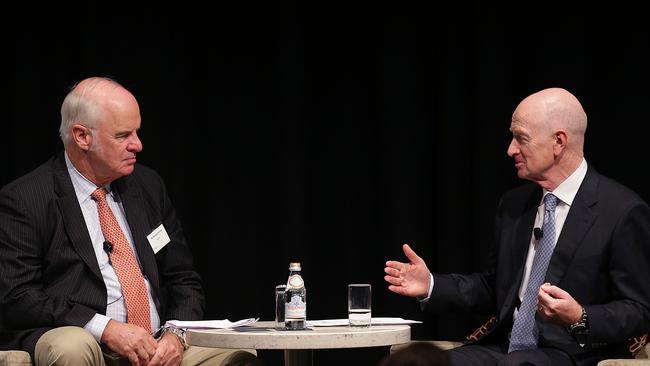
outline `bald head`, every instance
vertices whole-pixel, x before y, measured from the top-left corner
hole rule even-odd
[[[584,135],[587,127],[587,117],[580,103],[575,96],[562,88],[549,88],[530,95],[519,104],[513,113],[510,127],[513,137],[507,151],[508,155],[513,158],[520,178],[527,179],[535,182],[547,190],[552,191],[576,170],[583,160]]]
[[[581,104],[576,97],[566,90],[561,88],[548,88],[533,94],[524,99],[518,106],[513,115],[513,120],[528,120],[534,123],[534,127],[546,131],[554,131],[560,129],[565,130],[568,135],[568,148],[582,156],[584,144],[584,137],[587,126],[587,116]]]
[[[65,98],[61,108],[61,115],[60,136],[65,146],[72,142],[71,131],[72,126],[76,123],[81,124],[89,128],[94,129],[104,118],[107,111],[113,109],[117,109],[137,106],[137,102],[134,96],[117,82],[108,78],[100,77],[93,77],[82,80],[75,85]]]

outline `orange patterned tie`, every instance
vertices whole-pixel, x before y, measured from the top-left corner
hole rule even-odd
[[[109,254],[111,262],[122,288],[127,310],[127,322],[142,327],[148,331],[151,331],[149,301],[147,291],[141,270],[128,242],[109,206],[106,200],[106,190],[103,188],[99,188],[90,195],[97,203],[101,229],[105,239],[112,244],[112,249]]]

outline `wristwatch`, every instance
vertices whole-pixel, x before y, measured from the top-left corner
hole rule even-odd
[[[164,326],[157,330],[154,334],[154,338],[158,340],[167,333],[171,333],[177,336],[182,345],[184,350],[186,350],[190,347],[186,340],[186,331],[182,328],[178,328],[170,326]]]
[[[568,331],[573,337],[581,348],[583,348],[586,346],[589,334],[589,330],[588,317],[584,306],[582,309],[582,313],[581,317],[578,322],[572,324],[568,326]]]

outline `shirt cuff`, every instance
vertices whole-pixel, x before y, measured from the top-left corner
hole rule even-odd
[[[424,298],[418,298],[418,302],[419,300],[421,304],[424,304],[428,302],[432,294],[432,292],[434,284],[434,279],[432,274],[430,272],[430,283],[427,296]]]
[[[101,314],[95,314],[91,320],[83,327],[88,331],[94,336],[98,343],[101,343],[101,337],[104,330],[111,318]]]

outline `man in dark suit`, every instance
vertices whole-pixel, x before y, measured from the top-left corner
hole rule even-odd
[[[256,357],[249,352],[188,347],[182,330],[166,327],[156,332],[168,320],[199,320],[203,317],[204,299],[200,278],[193,266],[193,261],[180,224],[161,178],[152,169],[136,164],[136,154],[143,149],[138,136],[141,121],[138,103],[130,92],[113,80],[93,76],[78,83],[65,98],[61,110],[62,119],[60,131],[65,150],[31,172],[4,187],[0,192],[0,348],[5,349],[20,349],[28,351],[37,365],[67,364],[82,365],[98,365],[126,359],[133,365],[175,365],[203,362],[214,365],[258,363]]]
[[[513,113],[510,129],[513,137],[507,152],[514,160],[519,177],[534,182],[506,192],[499,203],[495,224],[496,244],[491,253],[487,272],[471,274],[431,274],[423,260],[406,244],[402,247],[410,263],[386,262],[385,277],[391,291],[420,299],[424,308],[438,310],[450,306],[495,316],[493,325],[481,339],[450,351],[451,362],[455,365],[594,365],[603,358],[629,358],[628,339],[649,332],[650,326],[650,210],[647,204],[632,191],[595,171],[583,158],[583,148],[587,117],[579,101],[564,89],[553,88],[543,90],[524,99]]]

